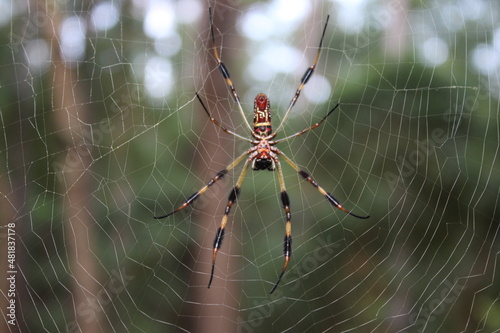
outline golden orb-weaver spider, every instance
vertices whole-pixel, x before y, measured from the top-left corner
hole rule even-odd
[[[319,126],[340,104],[335,105],[321,120],[308,128],[286,137],[277,140],[273,140],[282,128],[292,109],[298,99],[303,88],[313,73],[319,58],[329,18],[327,17],[314,62],[306,71],[301,80],[300,84],[293,97],[278,128],[273,133],[270,110],[270,102],[267,96],[261,93],[256,96],[254,102],[254,115],[253,130],[246,118],[238,95],[230,77],[229,71],[222,61],[218,53],[215,42],[212,12],[209,8],[211,40],[213,50],[218,67],[238,107],[243,119],[251,134],[253,139],[242,136],[226,128],[215,119],[211,115],[197,92],[196,96],[211,122],[218,126],[221,130],[227,133],[250,143],[252,147],[244,152],[225,168],[217,173],[206,185],[186,199],[182,205],[165,215],[153,217],[157,219],[163,219],[183,209],[191,204],[211,186],[221,179],[246,158],[243,168],[235,185],[229,195],[228,200],[220,226],[217,230],[213,245],[212,267],[208,287],[209,289],[213,279],[216,257],[222,243],[229,214],[232,206],[240,195],[240,187],[251,163],[252,170],[266,170],[273,171],[277,168],[281,194],[281,200],[284,207],[286,222],[285,226],[284,251],[285,261],[280,274],[270,293],[274,292],[286,271],[291,255],[291,220],[290,201],[286,189],[279,157],[281,157],[306,180],[320,192],[335,207],[357,218],[364,219],[370,217],[357,215],[342,207],[338,200],[325,190],[312,178],[310,174],[303,170],[280,150],[274,146],[279,143],[301,135]]]

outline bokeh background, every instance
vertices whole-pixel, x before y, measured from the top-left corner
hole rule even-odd
[[[421,1],[399,0],[316,1],[174,0],[54,0],[0,1],[0,109],[0,213],[1,227],[0,266],[9,278],[0,279],[1,332],[258,332],[491,332],[499,330],[499,188],[500,4],[494,0]],[[276,129],[307,67],[312,64],[327,15],[331,15],[318,65],[278,138],[294,133],[320,120],[338,102],[341,106],[318,128],[279,146],[349,210],[371,218],[361,221],[334,208],[287,164],[283,165],[292,211],[293,257],[277,292],[268,295],[283,265],[284,216],[275,172],[248,172],[237,204],[232,211],[211,288],[207,290],[213,240],[230,191],[241,169],[237,168],[208,190],[194,205],[164,220],[152,219],[177,207],[249,146],[225,133],[210,122],[195,97],[197,91],[216,119],[241,135],[249,134],[212,56],[208,7],[214,10],[215,42],[241,98],[248,122],[252,120],[253,97],[261,91],[269,95]]]

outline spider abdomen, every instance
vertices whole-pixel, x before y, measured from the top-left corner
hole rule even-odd
[[[272,127],[270,109],[270,101],[266,94],[260,93],[255,97],[254,104],[254,132],[257,136],[264,137],[268,136],[272,134]]]

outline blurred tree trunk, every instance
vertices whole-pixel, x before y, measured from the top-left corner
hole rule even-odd
[[[233,206],[227,225],[225,239],[218,254],[212,286],[207,290],[212,258],[212,247],[216,231],[219,226],[229,193],[239,169],[237,168],[235,172],[231,172],[213,186],[204,194],[203,207],[197,206],[204,211],[196,215],[197,223],[203,226],[208,230],[206,234],[194,236],[203,240],[203,246],[193,268],[194,273],[189,295],[190,305],[186,312],[180,315],[189,317],[194,316],[198,319],[186,324],[189,330],[195,332],[237,332],[238,303],[234,296],[240,294],[241,285],[227,277],[233,272],[237,271],[238,262],[234,260],[239,249],[234,246],[235,242],[230,237],[239,230],[238,223],[232,223],[236,205]],[[230,144],[230,151],[225,151],[223,142],[228,142],[219,138],[227,135],[211,123],[199,104],[195,100],[195,116],[203,126],[199,141],[204,148],[197,151],[196,169],[195,173],[208,182],[215,174],[229,164],[234,158]],[[216,67],[216,63],[212,52],[210,39],[204,39],[206,47],[206,52],[199,52],[201,57],[200,61],[208,72],[199,75],[200,83],[202,78],[210,77],[205,83],[203,87],[197,87],[205,103],[215,117],[223,117],[222,123],[231,124],[228,120],[234,113],[232,109],[234,105],[221,74]],[[235,44],[237,40],[224,32],[234,31],[236,18],[233,11],[229,10],[223,3],[217,3],[217,7],[213,7],[216,43],[220,50],[222,39],[224,43],[222,54],[223,61],[230,68],[236,68],[231,51],[240,49]],[[205,15],[206,19],[202,20],[200,30],[209,33],[208,8]],[[218,99],[228,100],[221,110],[213,109]],[[219,30],[224,34],[223,38],[217,35]],[[207,161],[211,162],[207,169]]]
[[[388,57],[399,60],[403,58],[405,55],[407,40],[408,17],[407,17],[409,5],[407,0],[387,0],[388,22],[385,33],[386,34],[385,39],[386,42],[385,47],[385,53]]]
[[[66,153],[59,162],[63,167],[61,171],[62,178],[60,191],[63,195],[63,220],[70,273],[72,280],[71,298],[68,302],[73,308],[74,318],[68,325],[67,329],[71,332],[76,331],[92,333],[105,331],[102,324],[102,311],[97,298],[100,288],[93,249],[95,239],[93,214],[91,205],[93,184],[89,170],[92,162],[90,152],[92,146],[91,139],[90,116],[88,92],[86,94],[85,78],[80,77],[86,71],[80,70],[73,64],[67,65],[62,57],[59,43],[60,37],[56,35],[60,30],[62,15],[56,2],[49,6],[41,2],[41,8],[53,8],[55,12],[47,14],[53,18],[53,26],[46,24],[44,32],[47,40],[52,41],[53,63],[52,74],[53,114],[55,127],[66,147]]]

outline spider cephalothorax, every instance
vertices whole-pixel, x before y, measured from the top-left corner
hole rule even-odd
[[[271,294],[276,289],[288,265],[291,255],[291,220],[290,201],[286,190],[283,173],[280,162],[279,156],[323,195],[332,205],[348,214],[358,218],[365,219],[369,217],[357,215],[344,208],[331,194],[327,192],[312,178],[310,174],[303,170],[274,145],[301,135],[319,126],[339,105],[334,106],[320,121],[305,129],[289,136],[274,141],[274,139],[284,124],[305,85],[311,76],[317,64],[328,22],[328,16],[324,27],[315,59],[312,65],[307,69],[302,78],[300,84],[293,97],[278,128],[273,133],[270,110],[270,102],[267,96],[261,93],[256,96],[254,102],[254,124],[253,129],[247,120],[235,88],[230,78],[229,71],[220,58],[215,45],[215,41],[212,14],[209,8],[210,20],[210,28],[214,54],[223,77],[237,105],[245,123],[253,138],[248,138],[229,130],[211,116],[209,111],[198,94],[196,96],[211,121],[225,132],[250,143],[251,147],[240,155],[224,169],[220,171],[203,187],[192,195],[179,207],[166,215],[154,217],[158,219],[167,217],[190,205],[211,186],[223,177],[245,159],[243,168],[234,187],[229,194],[228,200],[220,226],[217,230],[213,245],[212,266],[208,287],[210,287],[213,279],[216,257],[222,243],[229,214],[232,206],[236,201],[240,193],[240,188],[249,166],[251,165],[253,170],[277,170],[281,193],[281,200],[285,213],[285,226],[284,253],[285,261],[278,279],[271,290]]]

